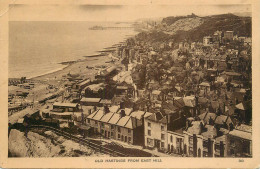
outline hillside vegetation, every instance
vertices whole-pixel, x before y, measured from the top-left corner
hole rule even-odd
[[[166,42],[172,40],[177,43],[185,40],[190,42],[195,41],[202,41],[204,36],[212,35],[217,30],[221,31],[225,31],[230,30],[234,31],[234,34],[238,34],[238,36],[247,36],[251,37],[252,31],[252,22],[251,17],[245,17],[237,16],[233,14],[229,14],[215,15],[203,17],[199,17],[193,14],[187,16],[169,17],[162,19],[162,21],[153,31],[147,32],[143,32],[137,35],[137,37],[145,41],[156,42]]]

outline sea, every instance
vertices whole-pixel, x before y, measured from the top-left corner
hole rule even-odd
[[[138,34],[132,29],[120,29],[92,30],[88,29],[95,26],[119,27],[130,26],[130,23],[104,22],[71,21],[9,21],[9,59],[8,63],[9,67],[9,78],[16,78],[25,77],[30,78],[49,73],[62,69],[66,66],[59,63],[63,62],[74,61],[86,58],[83,56],[89,56],[99,54],[99,51],[107,47],[111,47],[113,45],[123,41],[127,38]]]

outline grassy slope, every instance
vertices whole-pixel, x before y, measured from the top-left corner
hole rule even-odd
[[[223,14],[221,15],[217,15],[202,17],[204,21],[204,23],[197,27],[189,31],[179,31],[174,35],[166,35],[165,33],[161,32],[157,32],[155,31],[147,33],[141,33],[138,35],[138,39],[139,38],[146,41],[155,42],[161,42],[170,40],[170,39],[174,41],[174,42],[178,42],[186,40],[191,42],[192,41],[202,41],[203,36],[212,35],[215,31],[219,30],[222,31],[233,30],[235,34],[237,34],[240,36],[251,36],[252,32],[251,24],[252,25],[251,17],[241,17],[231,14]],[[167,17],[162,20],[162,23],[166,23],[168,25],[172,24],[178,20],[181,19],[186,18],[188,17]]]

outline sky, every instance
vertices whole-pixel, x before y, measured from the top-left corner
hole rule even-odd
[[[157,18],[161,17],[172,16],[187,15],[193,13],[200,16],[219,14],[228,13],[247,12],[251,12],[251,5],[244,4],[218,5],[179,5],[181,4],[173,5],[154,5],[156,4],[146,5],[67,5],[50,5],[46,4],[42,5],[37,4],[29,5],[19,4],[9,5],[9,17],[10,21],[133,21],[137,19],[144,18]]]

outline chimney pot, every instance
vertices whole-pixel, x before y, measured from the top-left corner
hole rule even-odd
[[[120,113],[121,118],[125,116],[126,114],[125,115],[125,110],[122,109]]]

